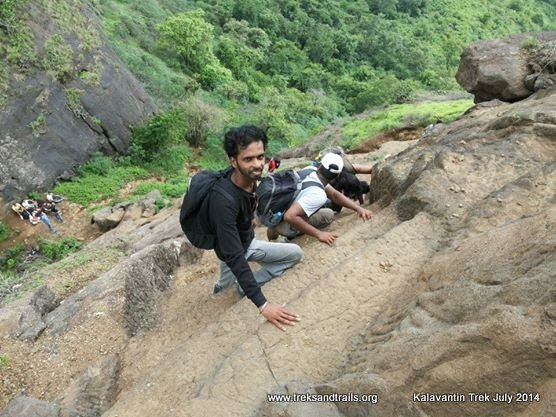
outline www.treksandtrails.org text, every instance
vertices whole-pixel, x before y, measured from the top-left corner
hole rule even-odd
[[[288,394],[267,394],[267,400],[270,402],[365,402],[375,404],[378,402],[378,395],[374,394],[356,394],[351,392],[343,394],[338,393],[324,394],[304,393],[300,394],[296,393]]]

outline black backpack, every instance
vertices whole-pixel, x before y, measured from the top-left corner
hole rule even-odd
[[[210,192],[217,184],[232,168],[221,171],[202,171],[196,174],[190,179],[188,189],[184,197],[180,212],[180,223],[181,227],[189,241],[196,247],[204,249],[214,249],[216,245],[216,236],[214,230],[211,230],[209,223],[205,217],[208,216],[206,202]],[[233,197],[221,186],[216,189],[229,200],[233,202]]]
[[[257,210],[257,217],[261,223],[268,227],[273,227],[282,221],[283,215],[293,202],[301,190],[313,185],[325,189],[319,181],[308,181],[304,184],[301,183],[309,174],[316,171],[310,167],[299,171],[288,170],[266,176],[262,180],[256,189],[256,193],[258,201]]]

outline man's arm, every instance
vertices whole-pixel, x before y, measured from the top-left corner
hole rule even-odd
[[[363,174],[371,174],[372,172],[373,166],[358,164],[352,164],[353,170],[356,172],[354,173]]]
[[[325,186],[325,192],[332,202],[352,210],[356,212],[364,221],[369,220],[372,216],[372,212],[363,208],[347,197],[335,189],[330,185]]]
[[[307,217],[300,203],[294,202],[286,212],[283,219],[286,221],[297,230],[314,237],[324,243],[330,244],[334,242],[337,237],[335,234],[328,232],[321,231],[310,224],[306,219]]]
[[[243,245],[241,241],[237,223],[237,218],[239,210],[239,205],[229,201],[228,199],[214,191],[211,195],[209,214],[215,231],[217,244],[215,251],[219,259],[226,263],[237,279],[246,296],[259,308],[267,301],[254,277],[254,276],[245,257],[245,253]]]

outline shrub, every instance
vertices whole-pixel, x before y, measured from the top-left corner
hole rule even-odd
[[[170,179],[166,182],[148,182],[140,184],[134,188],[133,193],[135,195],[144,195],[154,190],[158,190],[161,192],[162,196],[171,199],[178,198],[182,197],[185,191],[186,186],[188,178],[186,175],[181,175]]]
[[[75,252],[81,248],[82,242],[72,237],[66,237],[62,239],[57,241],[53,241],[41,240],[39,246],[39,250],[48,258],[53,261],[59,260],[65,257],[71,253]]]
[[[37,57],[34,44],[35,44],[33,33],[30,28],[19,25],[14,27],[14,31],[10,34],[9,41],[6,52],[6,57],[11,64],[17,65],[20,71],[24,72],[28,72],[30,68],[34,66],[37,60]]]
[[[199,81],[204,88],[211,89],[216,88],[216,87],[227,83],[233,80],[232,74],[230,70],[224,67],[216,60],[214,60],[203,67],[200,73],[199,77]]]
[[[15,269],[22,261],[22,256],[25,249],[22,243],[14,246],[7,249],[0,253],[0,271],[11,271]]]
[[[43,199],[43,194],[37,191],[32,191],[28,193],[28,195],[29,199],[34,200],[39,200]]]
[[[207,139],[210,134],[217,134],[221,132],[228,118],[225,111],[217,107],[206,102],[199,97],[195,96],[186,101],[182,108],[183,113],[187,124],[187,128],[186,141],[193,147],[200,147],[206,144]]]
[[[96,152],[91,159],[87,162],[79,169],[79,173],[83,174],[87,173],[97,175],[107,175],[110,170],[114,166],[114,162],[111,157],[106,156],[99,152]]]
[[[61,81],[69,79],[73,71],[73,63],[72,59],[73,51],[69,45],[66,42],[62,36],[55,34],[46,42],[45,47],[43,63],[43,68],[48,71],[50,71]]]
[[[139,162],[151,162],[156,160],[161,150],[169,147],[170,145],[182,142],[186,135],[186,121],[182,112],[178,110],[173,110],[166,112],[161,112],[151,117],[141,126],[134,127],[132,133],[132,145],[130,148],[130,154],[135,161]]]

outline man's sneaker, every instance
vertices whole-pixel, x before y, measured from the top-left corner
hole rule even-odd
[[[276,240],[280,236],[278,232],[275,228],[267,228],[267,233],[266,231],[268,241],[272,241]]]

